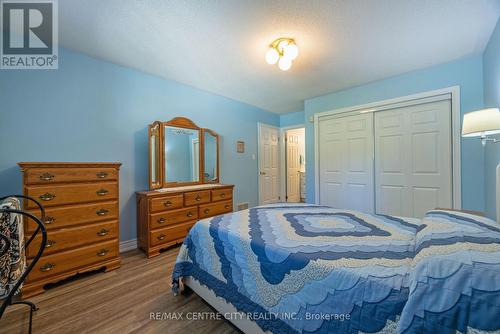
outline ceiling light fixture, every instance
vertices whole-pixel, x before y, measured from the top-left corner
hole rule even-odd
[[[290,69],[292,65],[292,61],[296,59],[299,51],[297,46],[294,40],[290,38],[279,38],[274,41],[270,44],[269,49],[266,53],[265,59],[268,64],[273,65],[277,63],[279,68],[284,71],[286,71]]]

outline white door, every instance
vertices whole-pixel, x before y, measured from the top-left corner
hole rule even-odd
[[[278,128],[263,124],[259,124],[259,202],[261,205],[279,202],[279,182],[278,153],[279,133]]]
[[[300,202],[300,180],[301,160],[301,144],[304,129],[295,129],[286,131],[286,201],[295,203]]]
[[[343,117],[329,117],[319,120],[319,184],[320,204],[345,209],[352,209],[367,212],[374,212],[373,154],[374,150],[373,139],[373,113],[366,113]]]
[[[383,111],[375,112],[375,151],[376,213],[410,217],[423,217],[426,211],[437,207],[452,208],[452,158],[451,127],[451,100],[445,100]]]

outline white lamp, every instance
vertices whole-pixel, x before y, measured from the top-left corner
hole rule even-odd
[[[462,130],[462,137],[480,137],[483,146],[489,141],[495,143],[500,142],[500,140],[493,138],[487,137],[489,136],[500,133],[500,110],[497,108],[489,108],[467,113],[464,116]]]

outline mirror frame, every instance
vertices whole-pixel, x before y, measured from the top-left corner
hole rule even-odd
[[[208,184],[215,183],[219,183],[220,181],[220,175],[219,154],[220,145],[219,142],[219,135],[214,131],[210,129],[204,128],[202,130],[202,139],[201,143],[202,149],[202,154],[203,158],[202,160],[203,164],[202,169],[203,183]],[[217,166],[216,170],[217,174],[217,178],[211,181],[209,180],[205,180],[205,172],[204,168],[205,156],[205,133],[208,133],[214,137],[215,137],[216,141],[216,162]]]
[[[183,117],[177,117],[167,122],[156,121],[149,125],[148,126],[149,162],[149,186],[150,190],[172,187],[190,185],[205,184],[220,183],[220,161],[219,157],[220,141],[220,136],[215,132],[210,129],[202,128],[198,127],[194,122],[187,118]],[[200,143],[199,156],[199,180],[191,182],[167,182],[167,177],[165,167],[165,158],[164,154],[165,144],[165,126],[170,126],[196,130],[199,132]],[[217,155],[216,159],[217,163],[217,176],[216,180],[210,181],[205,181],[204,172],[205,140],[205,132],[209,133],[216,138]],[[151,147],[151,139],[156,125],[158,125],[159,144],[156,148],[156,152],[152,152]],[[152,182],[152,159],[154,153],[157,158],[157,167],[158,175],[157,182]]]
[[[149,188],[154,189],[161,188],[163,184],[163,167],[161,163],[163,160],[162,154],[163,156],[162,133],[162,122],[156,121],[148,126],[148,137],[149,165]],[[156,155],[156,171],[157,175],[156,182],[153,182],[153,170],[152,159],[153,155]],[[153,135],[156,135],[158,139],[158,143],[155,148],[156,148],[156,152],[152,152],[151,145],[151,140]]]

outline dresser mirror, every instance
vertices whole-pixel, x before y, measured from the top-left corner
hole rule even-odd
[[[157,121],[149,125],[149,181],[150,189],[206,183],[219,183],[219,137],[213,130],[200,128],[188,118],[178,117],[166,122]]]
[[[219,146],[218,135],[214,132],[208,129],[203,129],[204,155],[204,164],[203,171],[204,169],[203,177],[204,183],[215,183],[219,182],[219,165],[218,156]]]
[[[165,125],[164,128],[164,151],[165,175],[167,183],[195,183],[200,181],[200,141],[199,130]]]

